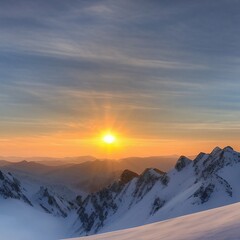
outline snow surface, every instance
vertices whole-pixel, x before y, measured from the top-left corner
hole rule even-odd
[[[135,178],[116,191],[114,185],[110,186],[102,191],[89,196],[78,211],[78,217],[75,222],[73,228],[73,237],[78,236],[84,236],[99,233],[110,232],[152,223],[202,211],[239,202],[240,200],[239,176],[240,170],[240,154],[229,147],[222,149],[217,147],[209,154],[201,153],[195,160],[191,161],[185,157],[181,157],[178,162],[178,167],[173,169],[164,175],[152,169],[149,169],[139,176]],[[163,176],[168,179],[167,183],[161,180]],[[155,204],[156,200],[161,204]]]
[[[124,230],[95,235],[87,237],[73,238],[70,240],[131,240],[135,239],[140,240],[201,240],[240,240],[240,203],[236,203],[230,205],[205,211],[168,220],[133,228]]]
[[[161,225],[170,222],[177,234],[179,221],[185,220],[184,215],[191,214],[230,204],[240,202],[239,174],[240,170],[240,153],[235,152],[232,148],[227,147],[223,149],[216,148],[209,154],[202,153],[192,161],[183,156],[178,160],[176,167],[167,173],[162,173],[155,169],[146,169],[141,175],[126,182],[121,182],[121,179],[99,192],[91,194],[86,198],[75,200],[71,191],[63,186],[50,184],[46,186],[39,180],[31,181],[31,177],[20,176],[19,179],[8,173],[0,172],[0,239],[38,239],[52,240],[62,238],[77,237],[100,233],[112,232],[153,223],[161,221]],[[205,221],[200,223],[195,222],[196,226],[190,227],[193,229],[204,224],[210,219],[204,216],[198,218]],[[171,231],[164,228],[161,234],[172,235]],[[213,221],[217,215],[216,224],[222,216],[214,214]],[[234,215],[228,217],[235,219]],[[188,227],[187,223],[182,228]]]
[[[28,205],[18,200],[12,199],[8,199],[6,200],[0,200],[0,239],[5,240],[34,240],[53,240],[58,239],[66,235],[66,223],[63,218],[58,218],[46,213],[39,211]]]

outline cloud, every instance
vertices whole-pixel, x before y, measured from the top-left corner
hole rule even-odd
[[[240,49],[239,16],[239,2],[230,2],[225,0],[215,1],[170,1],[113,1],[109,0],[95,1],[50,1],[11,0],[3,3],[0,10],[0,107],[1,113],[0,122],[14,134],[14,131],[23,134],[23,132],[43,134],[66,131],[70,122],[88,126],[81,131],[89,131],[90,119],[96,119],[103,123],[109,114],[119,122],[130,123],[134,132],[141,131],[147,136],[161,136],[164,126],[168,125],[165,135],[173,129],[184,137],[182,122],[187,122],[192,130],[196,129],[198,124],[201,129],[213,127],[209,122],[218,120],[227,127],[221,129],[228,130],[228,125],[238,117],[239,60],[238,53]],[[4,131],[4,140],[8,131]]]

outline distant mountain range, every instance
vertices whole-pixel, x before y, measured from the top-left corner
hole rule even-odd
[[[168,172],[150,165],[141,173],[133,171],[144,164],[146,159],[132,159],[122,160],[124,164],[112,161],[100,160],[89,161],[81,164],[49,166],[34,162],[21,162],[8,164],[2,163],[0,175],[0,201],[20,201],[30,209],[34,209],[62,220],[68,227],[62,237],[73,236],[82,236],[128,228],[142,225],[172,218],[234,203],[240,201],[240,190],[238,184],[240,169],[240,154],[229,147],[222,148],[216,147],[210,154],[201,153],[193,160],[183,156],[178,159],[173,167]],[[164,159],[152,159],[153,163],[159,164]],[[79,192],[75,191],[73,186],[78,183]],[[139,161],[139,165],[134,170],[134,163]],[[122,166],[126,169],[121,170]]]
[[[0,156],[0,166],[3,165],[10,163],[15,163],[23,161],[40,163],[49,166],[57,166],[69,164],[70,165],[75,164],[79,164],[90,161],[102,160],[100,161],[108,160],[120,162],[133,162],[136,167],[135,161],[145,162],[145,160],[147,160],[154,164],[161,162],[163,168],[169,169],[179,156],[177,155],[169,155],[165,156],[161,156],[139,157],[134,157],[136,156],[130,157],[117,159],[97,158],[93,156],[87,156],[65,157],[60,158],[52,157],[20,157],[10,156],[6,157],[4,156]],[[163,162],[166,160],[170,161],[170,163],[166,162],[166,163]]]
[[[58,164],[58,162],[54,160],[55,164],[51,163],[49,166],[49,159],[46,161],[28,161],[24,160],[19,162],[11,162],[4,160],[0,160],[0,168],[15,174],[17,176],[30,178],[47,183],[62,184],[76,190],[80,193],[88,193],[97,191],[108,185],[119,178],[122,172],[126,169],[131,169],[134,171],[139,173],[148,167],[159,168],[163,169],[165,171],[173,167],[176,161],[176,156],[162,157],[134,157],[117,160],[98,160],[92,157],[86,156],[88,157],[78,157],[85,161],[81,163],[72,163],[69,159],[71,158],[65,158],[64,165],[62,161]]]

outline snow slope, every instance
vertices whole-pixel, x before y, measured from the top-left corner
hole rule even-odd
[[[119,230],[138,226],[206,210],[238,202],[240,201],[240,190],[238,186],[240,170],[240,154],[229,147],[222,149],[217,147],[209,154],[201,153],[192,161],[184,156],[180,157],[175,166],[171,171],[164,173],[156,169],[148,169],[138,176],[134,175],[127,181],[123,181],[123,179],[96,193],[88,196],[83,202],[77,212],[78,216],[73,227],[74,231],[72,236],[84,236],[93,234]]]
[[[66,222],[65,218],[58,218],[44,212],[40,211],[25,203],[21,201],[14,199],[0,199],[0,239],[3,240],[51,240],[55,240],[63,237],[67,237]]]
[[[200,240],[235,240],[240,239],[240,203],[234,204],[197,213],[164,221],[146,225],[139,227],[123,230],[101,234],[85,237],[70,239],[73,240],[131,240],[135,239],[140,240]]]
[[[240,154],[229,147],[222,149],[217,147],[210,154],[200,153],[193,161],[183,156],[179,158],[174,168],[166,173],[156,169],[147,169],[140,175],[129,170],[123,172],[119,180],[98,192],[90,194],[85,198],[80,196],[76,197],[74,193],[64,186],[50,184],[46,185],[38,180],[22,176],[19,178],[7,171],[0,171],[0,232],[10,240],[12,235],[11,226],[15,229],[15,239],[27,239],[26,234],[30,231],[31,239],[46,239],[43,234],[49,231],[48,239],[85,236],[135,227],[211,209],[240,201],[239,177],[240,173]]]
[[[76,210],[78,206],[76,199],[69,200],[71,197],[71,193],[69,197],[65,195],[65,189],[52,188],[48,186],[41,186],[41,182],[31,182],[17,178],[12,173],[0,171],[0,239],[3,240],[7,239],[12,240],[38,240],[42,239],[49,240],[53,240],[65,237],[69,237],[69,229],[71,229],[73,220],[76,218]]]

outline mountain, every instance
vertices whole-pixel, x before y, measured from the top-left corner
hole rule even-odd
[[[10,163],[7,165],[3,166],[3,169],[7,169],[8,171],[20,173],[31,174],[35,175],[40,176],[48,172],[52,169],[56,168],[55,167],[51,167],[46,165],[31,161],[32,162],[29,162],[25,160],[18,162]]]
[[[5,160],[0,160],[0,167],[6,166],[10,164],[11,164],[11,163]]]
[[[162,156],[142,157],[132,157],[120,159],[119,161],[122,167],[122,169],[130,169],[135,172],[139,173],[143,172],[146,168],[158,168],[164,171],[169,171],[175,164],[179,156],[175,155],[170,155],[172,156]]]
[[[18,177],[22,179],[28,179],[32,181],[39,181],[45,184],[51,183],[54,184],[60,184],[68,187],[73,189],[82,194],[98,190],[108,185],[120,176],[122,169],[120,171],[118,164],[111,161],[102,161],[98,160],[85,162],[80,164],[67,164],[63,165],[51,166],[46,165],[36,162],[30,161],[32,162],[25,161],[10,163],[1,167],[0,168],[5,171],[8,171],[15,174]]]
[[[156,169],[146,169],[143,173],[139,175],[129,172],[129,181],[123,181],[123,176],[108,187],[90,195],[84,200],[77,212],[78,216],[74,224],[75,231],[80,235],[87,235],[122,229],[141,225],[171,218],[217,207],[236,202],[240,200],[240,190],[238,186],[238,179],[240,171],[240,154],[234,151],[230,146],[223,149],[216,147],[210,154],[200,153],[193,161],[184,156],[180,157],[173,169],[166,173]]]
[[[83,159],[90,160],[79,164],[73,163],[68,163],[56,165],[52,164],[50,166],[39,162],[29,161],[24,160],[19,162],[9,163],[5,163],[0,168],[13,173],[19,177],[31,178],[33,180],[39,180],[52,183],[64,185],[77,191],[82,194],[87,193],[95,192],[107,186],[119,178],[122,172],[126,169],[130,169],[138,173],[149,167],[156,168],[161,166],[164,171],[170,169],[174,164],[176,160],[176,156],[166,157],[146,157],[142,158],[134,157],[117,160],[95,160],[91,157],[80,157]]]
[[[20,181],[14,177],[11,173],[8,173],[6,174],[1,171],[0,172],[0,197],[1,197],[5,199],[11,198],[9,199],[16,199],[21,200],[28,204],[32,206],[32,204],[25,194],[25,190],[21,185]]]
[[[70,201],[66,199],[62,196],[53,191],[46,187],[41,186],[38,192],[33,196],[34,202],[39,204],[44,211],[51,214],[55,216],[67,217],[69,212],[74,209],[75,210],[76,210],[78,206],[76,201],[73,199]]]
[[[46,185],[41,185],[41,182],[37,183],[37,182],[33,183],[25,180],[16,178],[13,174],[0,171],[0,199],[7,200],[19,200],[23,202],[36,209],[40,209],[43,213],[44,212],[51,214],[55,216],[67,217],[69,213],[76,210],[78,207],[78,203],[76,198],[76,194],[72,193],[72,194],[68,192],[68,196],[66,196],[67,189],[63,186],[60,190],[58,185],[53,187]]]
[[[111,172],[117,171],[119,165],[112,161],[92,161],[70,166],[48,166],[37,163],[21,162],[10,167],[17,173],[10,173],[6,167],[2,167],[0,173],[0,213],[4,212],[4,216],[0,215],[0,230],[4,232],[5,220],[11,219],[16,211],[16,219],[21,219],[18,213],[28,217],[13,205],[21,206],[32,215],[31,222],[41,222],[40,227],[48,218],[50,226],[61,226],[61,236],[57,235],[51,239],[83,236],[135,227],[164,220],[175,221],[170,219],[238,202],[240,198],[239,180],[240,166],[240,154],[229,147],[222,148],[216,147],[210,154],[201,153],[193,160],[181,155],[171,170],[165,171],[154,168],[147,168],[140,174],[130,168],[118,173],[120,177],[116,176],[108,186],[89,194],[79,195],[65,184],[58,182],[58,177],[63,176],[65,183],[71,179],[75,180],[74,183],[85,180],[89,189],[91,181],[100,182],[108,177]],[[21,239],[39,239],[42,233],[36,223],[31,230],[31,238],[26,237]],[[26,231],[30,223],[22,226],[22,232]],[[37,236],[33,237],[34,231]],[[101,171],[103,176],[99,175]]]
[[[45,174],[45,177],[51,181],[57,182],[71,186],[75,189],[80,189],[85,192],[92,192],[97,191],[105,187],[111,183],[115,180],[118,179],[124,169],[121,168],[117,162],[109,160],[97,160],[93,161],[90,161],[79,164],[75,164],[71,166],[67,166],[63,168],[54,169]]]
[[[51,166],[57,166],[69,164],[79,164],[87,161],[91,161],[98,160],[94,157],[90,156],[85,156],[67,157],[59,157],[61,158],[53,157],[21,157],[7,156],[9,157],[4,156],[0,156],[0,159],[5,159],[2,161],[5,161],[9,163],[14,162],[20,162],[24,160],[28,162],[35,162],[46,165]],[[0,160],[0,164],[1,166],[1,162]]]
[[[166,240],[198,240],[202,239],[207,240],[211,240],[215,239],[219,240],[236,239],[240,239],[240,234],[239,230],[240,226],[240,203],[236,203],[234,204],[214,209],[181,217],[171,219],[167,221],[163,221],[134,228],[113,232],[97,235],[87,237],[75,238],[75,240],[111,240],[115,239],[120,240],[130,240],[134,239],[155,240],[163,239]]]
[[[96,157],[90,156],[63,157],[62,158],[46,157],[4,157],[0,156],[0,159],[5,159],[0,161],[0,167],[17,163],[22,162],[33,162],[47,166],[51,166],[55,167],[60,166],[70,166],[87,162],[99,160],[100,161],[110,161],[118,162],[119,165],[122,165],[120,169],[130,168],[134,171],[139,173],[143,171],[145,168],[150,167],[160,168],[164,170],[164,171],[168,171],[175,163],[178,156],[176,155],[169,156],[162,156],[140,157],[132,157],[117,159],[118,160],[112,159],[97,159]]]
[[[35,157],[29,158],[26,160],[31,161],[35,161],[35,162],[50,166],[54,166],[65,165],[69,164],[70,165],[83,163],[89,161],[94,161],[98,159],[92,156],[77,156],[75,157],[67,157],[59,158],[41,157]]]

